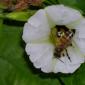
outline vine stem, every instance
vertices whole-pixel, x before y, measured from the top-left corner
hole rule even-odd
[[[64,81],[59,77],[57,78],[61,85],[65,85]]]

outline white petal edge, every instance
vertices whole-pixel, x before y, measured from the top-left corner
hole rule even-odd
[[[48,39],[49,38],[50,30],[51,30],[49,26],[49,25],[45,11],[41,9],[42,10],[37,11],[28,21],[24,26],[23,35],[22,37],[23,39],[26,43],[30,42],[34,42],[37,41],[35,42],[39,41],[43,41]]]
[[[75,29],[76,31],[76,35],[75,33],[76,38],[85,38],[85,18],[83,18],[79,20],[74,23],[72,23],[65,26],[71,29]]]
[[[76,46],[80,49],[81,53],[85,56],[85,38],[81,38],[75,37],[73,39],[76,44]]]
[[[73,9],[69,7],[62,5],[51,5],[53,6],[49,6],[45,8],[45,10],[47,14],[47,17],[48,15],[50,19],[57,25],[64,25],[69,24],[75,21],[75,22],[80,19],[82,18],[82,16],[80,12],[75,9]]]
[[[40,68],[43,72],[47,73],[52,72],[56,73],[60,72],[65,73],[72,73],[78,69],[80,67],[81,63],[85,62],[84,61],[84,58],[83,57],[79,55],[79,52],[78,55],[75,55],[75,51],[74,51],[70,48],[68,49],[69,55],[71,59],[71,61],[65,56],[66,57],[61,57],[60,60],[54,57],[53,54],[54,50],[54,46],[53,45],[48,43],[46,44],[47,43],[41,44],[32,44],[28,43],[26,46],[26,51],[29,56],[30,54],[29,58],[33,64],[36,68]],[[64,62],[61,62],[62,61]]]
[[[75,72],[78,69],[82,63],[84,63],[84,56],[81,54],[78,51],[71,47],[69,47],[67,50],[70,58],[70,60],[68,59],[68,56],[65,54],[65,56],[63,56],[60,59],[54,59],[54,61],[53,62],[55,62],[54,70],[53,70],[54,73],[62,72],[62,73],[72,73]],[[64,52],[65,53],[65,52]],[[71,60],[71,61],[70,61]]]
[[[62,60],[54,59],[53,63],[54,61],[54,67],[53,72],[56,73],[60,72],[65,73],[69,73],[68,69],[67,69],[65,64],[62,62],[60,61]]]
[[[61,72],[62,73],[73,73],[74,72],[80,67],[81,63],[72,65],[69,65],[69,62],[68,64],[64,61],[66,57],[65,56],[63,61],[63,59],[60,59],[64,62],[59,61],[61,60],[56,60],[55,58],[55,65],[53,71],[55,73]],[[66,58],[66,60],[67,60],[67,59]]]
[[[85,19],[84,18],[82,19],[76,23],[73,24],[68,26],[69,28],[76,29],[76,32],[75,30],[76,34],[75,33],[74,38],[76,35],[76,38],[85,38]]]
[[[84,57],[80,51],[76,46],[72,46],[74,47],[68,47],[67,49],[69,56],[71,60],[70,64],[73,65],[81,63],[84,63]]]
[[[38,44],[34,44],[28,43],[26,46],[26,51],[29,56],[30,54],[29,58],[33,64],[36,68],[41,68],[42,71],[46,73],[52,72],[52,61],[54,49],[54,46],[52,44],[48,43]]]

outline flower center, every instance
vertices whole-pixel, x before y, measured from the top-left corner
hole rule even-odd
[[[67,53],[67,48],[68,46],[72,46],[72,39],[75,33],[75,30],[73,29],[68,29],[67,27],[63,26],[57,26],[53,28],[52,27],[51,35],[51,39],[55,46],[54,55],[55,56],[60,58],[62,54],[64,56],[63,50],[64,52],[64,49]],[[67,54],[68,56],[68,53]]]

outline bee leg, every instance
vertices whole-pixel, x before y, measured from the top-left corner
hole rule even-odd
[[[73,44],[71,42],[70,46],[74,48]]]
[[[71,63],[71,60],[69,55],[67,49],[65,49],[66,53],[67,56]]]
[[[71,42],[70,45],[71,46],[73,46]]]
[[[64,57],[65,55],[63,52],[62,56]]]
[[[64,63],[60,58],[56,57],[56,58],[62,62],[63,63]]]
[[[64,62],[59,58],[61,57],[59,53],[58,55],[55,51],[54,55],[55,57],[56,58],[62,62],[63,64]]]

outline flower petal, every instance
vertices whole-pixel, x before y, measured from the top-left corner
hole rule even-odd
[[[61,58],[57,59],[55,59],[55,64],[53,72],[56,73],[60,72],[65,73],[72,73],[78,69],[80,67],[81,63],[84,63],[84,56],[83,58],[82,53],[81,55],[78,51],[71,47],[68,47],[67,51],[70,58],[70,60],[67,55],[67,53],[66,55],[64,51],[65,56],[61,56]]]
[[[51,5],[53,6],[49,6],[45,8],[45,10],[47,13],[47,14],[52,21],[58,25],[64,25],[69,24],[80,19],[81,17],[82,19],[82,16],[80,12],[76,10],[69,7],[67,7],[63,5]]]
[[[46,40],[49,38],[50,30],[51,30],[49,26],[47,18],[44,10],[40,10],[33,16],[32,16],[24,26],[23,37],[22,35],[23,40],[27,43],[30,42],[32,42],[37,41],[35,42]]]
[[[80,67],[81,63],[73,65],[67,65],[68,71],[69,69],[68,73],[73,73],[74,72]]]
[[[76,44],[78,48],[79,46],[80,51],[85,55],[85,19],[82,19],[78,25],[75,25],[72,27],[76,28],[76,33],[73,38],[73,39]]]
[[[85,38],[85,19],[83,19],[79,22],[81,23],[77,23],[79,24],[73,27],[76,29],[77,37],[80,38]]]
[[[52,71],[52,67],[51,63],[52,65],[52,60],[53,56],[54,46],[53,45],[49,43],[37,44],[32,44],[28,43],[26,46],[26,51],[28,55],[31,55],[29,57],[30,59],[33,63],[36,68],[41,68],[42,71],[48,73],[46,72],[51,72]]]
[[[78,48],[75,47],[77,46],[73,47],[68,47],[67,49],[69,56],[71,60],[70,64],[72,65],[82,63],[84,63],[84,57],[81,52],[80,52]]]
[[[82,19],[74,23],[66,25],[68,28],[75,29],[76,34],[73,36],[76,38],[85,38],[85,19],[83,17]]]
[[[63,56],[65,57],[62,57],[58,60],[57,58],[55,62],[56,62],[55,65],[53,72],[56,73],[60,72],[63,73],[72,73],[78,69],[80,67],[81,63],[73,64],[71,61],[73,60],[70,61],[67,56]]]
[[[81,53],[83,53],[84,56],[85,54],[85,38],[74,38],[74,41],[79,49],[80,49]]]
[[[65,62],[60,61],[62,60],[54,59],[55,64],[53,72],[56,73],[60,72],[64,73],[68,73],[68,70],[65,64],[63,63]]]

